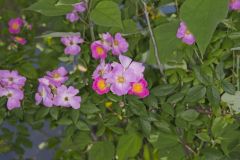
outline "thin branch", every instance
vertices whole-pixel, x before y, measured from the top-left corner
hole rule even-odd
[[[88,13],[87,14],[90,31],[91,37],[92,42],[93,41],[95,41],[94,29],[93,24],[90,18],[90,13],[92,5],[92,0],[89,0],[88,3]]]
[[[155,57],[157,61],[158,67],[160,71],[160,73],[163,77],[164,84],[165,83],[167,83],[165,78],[164,75],[164,66],[161,64],[160,59],[158,53],[159,53],[158,50],[157,44],[155,39],[154,34],[151,27],[149,16],[149,14],[147,10],[147,6],[145,2],[142,0],[142,2],[144,6],[144,12],[147,22],[148,27],[152,42],[153,42],[154,50]]]

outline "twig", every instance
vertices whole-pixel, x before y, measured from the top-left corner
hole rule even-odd
[[[149,14],[147,10],[147,6],[145,2],[142,0],[142,2],[144,6],[144,12],[147,22],[148,27],[152,42],[153,42],[154,50],[155,57],[157,61],[158,66],[160,71],[160,73],[163,77],[164,84],[165,83],[167,83],[164,75],[164,66],[161,64],[160,59],[158,53],[159,53],[158,50],[157,44],[155,39],[154,34],[151,27],[149,16]]]
[[[88,3],[88,13],[87,14],[90,31],[91,37],[92,42],[93,41],[95,41],[94,29],[93,24],[91,21],[90,17],[90,13],[92,4],[92,0],[89,0]]]

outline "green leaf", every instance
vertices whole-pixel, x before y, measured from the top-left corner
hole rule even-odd
[[[65,117],[62,118],[56,122],[60,125],[69,125],[73,123],[72,120]]]
[[[222,62],[218,64],[216,68],[216,75],[218,79],[219,80],[223,80],[225,78],[224,67],[223,62]]]
[[[168,149],[168,150],[175,146],[179,143],[178,137],[174,134],[168,133],[164,133],[160,132],[158,135],[158,139],[156,143],[154,145],[157,149],[162,150]]]
[[[80,0],[57,0],[59,1],[55,4],[58,5],[70,5],[75,4],[80,2]]]
[[[205,87],[201,85],[196,85],[198,86],[195,86],[190,89],[189,90],[185,98],[185,102],[192,103],[196,102],[203,98],[204,98],[204,97],[206,93],[206,89]]]
[[[196,110],[190,109],[185,111],[184,111],[180,113],[180,117],[185,120],[188,121],[193,121],[197,119],[199,115],[199,114]]]
[[[215,107],[219,106],[220,100],[220,94],[218,90],[215,86],[211,86],[207,88],[207,97],[210,103],[213,107]]]
[[[111,1],[102,1],[97,4],[97,5],[92,11],[90,15],[91,20],[98,25],[109,27],[121,27],[122,29],[122,24],[120,8],[119,8],[118,4]]]
[[[88,102],[89,103],[82,104],[81,109],[80,107],[80,111],[86,114],[92,114],[100,111],[96,106],[95,104]]]
[[[203,141],[207,142],[210,141],[210,138],[208,134],[209,133],[203,132],[196,134],[197,137]]]
[[[50,110],[50,114],[56,121],[58,119],[59,113],[59,109],[57,108],[51,108]]]
[[[235,112],[236,114],[240,113],[240,91],[238,91],[234,94],[236,95],[227,94],[229,93],[224,93],[221,99],[222,99],[223,102],[226,102],[229,107],[230,107],[231,111]]]
[[[84,131],[89,131],[90,130],[88,126],[85,122],[79,121],[77,122],[75,123],[77,124],[75,124],[78,129]]]
[[[34,64],[29,63],[25,63],[21,65],[18,70],[19,70],[20,74],[27,77],[28,78],[32,79],[36,79],[38,76],[38,74],[36,70],[33,65]]]
[[[90,151],[89,152],[89,160],[110,160],[114,159],[115,149],[115,148],[112,142],[106,141],[102,142],[98,142],[94,143]]]
[[[229,82],[230,81],[224,80],[220,83],[222,83],[222,87],[224,91],[228,93],[233,95],[234,93],[235,95],[235,89],[234,85]]]
[[[153,95],[161,97],[162,96],[166,96],[173,93],[177,87],[177,85],[165,84],[164,85],[160,85],[152,89],[151,92]]]
[[[39,1],[33,4],[27,8],[26,9],[26,10],[30,10],[41,13],[42,14],[46,16],[59,16],[64,15],[72,11],[73,7],[71,6],[66,5],[56,6],[55,5],[56,0],[39,0]]]
[[[228,125],[226,121],[221,117],[218,117],[214,119],[211,129],[213,136],[216,138],[220,136],[221,136],[221,135],[224,131],[224,130],[227,126]]]
[[[183,99],[185,95],[182,93],[177,93],[173,95],[167,99],[167,102],[173,104],[175,104]]]
[[[180,10],[180,16],[183,21],[187,24],[188,29],[192,32],[195,37],[200,50],[202,54],[204,54],[209,43],[218,24],[227,16],[228,10],[229,0],[223,0],[219,1],[213,0],[186,0],[182,6]]]
[[[178,46],[180,46],[181,42],[180,40],[176,38],[176,35],[179,24],[179,23],[174,21],[169,23],[161,25],[157,27],[153,30],[155,38],[156,39],[159,57],[162,63],[164,63],[172,59],[172,56],[174,56],[173,52],[177,49]],[[150,42],[150,52],[148,56],[147,61],[150,65],[156,64],[156,58],[154,52],[154,47],[151,39]]]
[[[42,107],[40,108],[39,108],[36,114],[36,118],[37,120],[42,119],[46,116],[47,116],[47,115],[49,112],[50,108]]]
[[[132,133],[125,135],[121,136],[119,140],[119,142],[117,148],[117,155],[119,158],[119,160],[125,160],[130,158],[134,158],[139,152],[141,147],[142,147],[142,138],[136,133],[132,132]]]

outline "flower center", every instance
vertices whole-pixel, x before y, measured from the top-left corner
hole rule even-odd
[[[13,82],[14,78],[13,80],[13,77],[9,77],[8,80],[11,82]]]
[[[69,98],[67,97],[64,98],[65,101],[69,101]]]
[[[101,76],[103,76],[105,72],[103,69],[101,70],[99,70],[98,74]]]
[[[188,29],[185,34],[188,35],[192,34],[191,33]]]
[[[138,83],[134,83],[136,84],[133,84],[133,91],[136,93],[141,93],[143,89],[143,88],[142,84]]]
[[[19,24],[16,22],[14,22],[12,26],[13,29],[15,30],[19,29]]]
[[[7,96],[8,97],[12,97],[12,93],[8,93]]]
[[[106,84],[104,80],[99,80],[97,85],[100,90],[102,90],[106,89]]]
[[[114,45],[118,46],[117,45],[120,43],[116,40],[114,40]]]
[[[104,51],[102,47],[98,46],[96,49],[97,53],[100,55],[104,54]]]
[[[119,76],[117,79],[117,82],[120,83],[124,83],[125,82],[125,78],[123,76]]]
[[[61,77],[59,73],[54,73],[53,76],[54,79],[57,79]]]

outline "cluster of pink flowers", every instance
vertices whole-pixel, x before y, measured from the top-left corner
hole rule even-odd
[[[63,67],[61,67],[51,72],[47,72],[47,75],[42,78],[39,79],[39,82],[38,91],[35,95],[36,104],[39,105],[37,104],[43,103],[44,106],[49,107],[58,106],[67,107],[71,107],[75,109],[79,109],[80,107],[81,97],[76,95],[80,92],[72,86],[68,87],[63,84],[68,80],[67,74],[68,76],[68,74],[67,70]]]
[[[126,94],[135,95],[141,98],[143,98],[149,95],[148,84],[146,80],[145,81],[143,73],[145,69],[145,68],[142,63],[137,62],[133,61],[132,60],[131,58],[121,55],[119,55],[119,59],[120,63],[116,62],[110,63],[112,64],[107,64],[106,65],[104,61],[101,61],[100,65],[97,67],[92,76],[94,80],[92,87],[96,92],[97,94],[102,95],[107,93],[110,91],[119,96],[126,95]]]
[[[87,7],[87,3],[84,1],[82,1],[82,2],[74,4],[73,7],[74,7],[73,11],[67,14],[66,17],[67,20],[73,23],[74,22],[78,21],[80,18],[79,14],[80,14],[86,11]]]
[[[230,0],[229,8],[232,10],[240,10],[240,0]]]
[[[185,23],[183,22],[181,22],[177,32],[177,38],[181,39],[182,41],[183,42],[189,45],[193,45],[195,42],[196,41],[194,36],[188,29]]]
[[[10,110],[14,109],[15,108],[19,108],[21,105],[21,99],[22,101],[24,97],[23,88],[25,84],[26,80],[26,78],[24,77],[19,75],[17,71],[1,70],[0,71],[0,97],[4,97],[4,96],[8,98],[7,104],[7,108]]]
[[[120,33],[117,33],[114,37],[110,34],[109,33],[105,33],[101,35],[101,40],[94,41],[91,45],[91,47],[92,57],[96,59],[106,59],[108,51],[112,51],[113,56],[114,55],[120,55],[128,51],[129,44],[128,43],[122,36]]]
[[[80,53],[81,49],[82,48],[78,45],[81,44],[85,41],[79,36],[75,35],[74,36],[70,36],[64,37],[61,38],[61,41],[66,47],[64,51],[65,54],[70,55],[76,55]]]
[[[28,41],[24,38],[19,36],[15,36],[19,34],[20,34],[21,30],[24,26],[28,29],[31,30],[32,26],[29,24],[23,19],[19,17],[17,18],[13,19],[15,18],[9,20],[8,25],[8,30],[11,34],[16,35],[11,38],[17,43],[22,44],[20,45],[25,45],[27,42]]]

